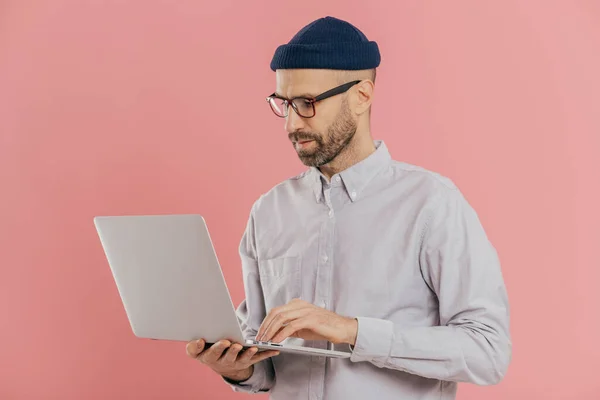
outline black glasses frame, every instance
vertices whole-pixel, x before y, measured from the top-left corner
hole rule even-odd
[[[361,82],[361,80],[356,80],[341,85],[331,89],[313,98],[299,97],[295,97],[291,99],[287,99],[274,93],[267,97],[266,99],[275,115],[282,118],[286,118],[289,114],[289,105],[291,104],[295,112],[300,116],[304,118],[311,118],[316,115],[315,104],[316,103],[323,100],[343,93],[347,91],[355,85]],[[311,115],[302,115],[298,110],[295,100],[301,100],[311,105],[312,112]],[[277,113],[274,107],[275,107],[273,103],[275,99],[284,100],[284,116]]]

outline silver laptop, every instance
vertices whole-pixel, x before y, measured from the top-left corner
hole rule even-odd
[[[210,344],[225,339],[250,347],[254,346],[262,350],[277,350],[284,352],[340,358],[350,358],[350,347],[336,349],[331,343],[324,349],[303,345],[294,338],[278,343],[256,341],[252,338],[244,337],[204,219],[201,215],[130,215],[126,216],[99,216],[94,218],[95,225],[133,332],[137,337],[162,340],[189,341],[202,338]]]

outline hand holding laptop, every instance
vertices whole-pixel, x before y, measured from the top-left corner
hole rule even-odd
[[[253,347],[248,348],[242,352],[242,345],[237,343],[232,343],[227,340],[222,340],[208,347],[203,339],[187,342],[186,351],[188,355],[206,365],[218,374],[228,379],[235,381],[243,381],[249,378],[253,372],[253,365],[265,359],[278,355],[280,351],[269,350],[263,351],[257,354],[259,348]]]
[[[354,345],[357,332],[357,323],[356,319],[341,316],[330,311],[299,299],[295,299],[285,305],[274,309],[267,315],[258,331],[256,339],[260,341],[279,343],[289,337],[298,337],[308,340],[325,340],[335,343],[346,343]],[[242,345],[225,340],[221,340],[211,345],[202,339],[188,342],[186,349],[188,355],[206,365],[218,374],[231,380],[240,382],[249,378],[253,372],[253,365],[265,359],[278,355],[280,351],[266,350],[258,353],[258,347],[248,347],[244,350]]]

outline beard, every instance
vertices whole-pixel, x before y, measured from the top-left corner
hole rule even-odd
[[[311,167],[320,167],[333,161],[343,150],[347,148],[355,135],[357,128],[356,122],[352,118],[348,105],[347,100],[344,100],[342,107],[336,119],[327,130],[326,136],[311,132],[299,131],[287,135],[294,145],[299,141],[314,140],[314,145],[309,149],[297,149],[298,156],[304,165]]]

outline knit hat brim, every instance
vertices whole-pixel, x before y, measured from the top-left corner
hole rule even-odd
[[[270,68],[274,71],[278,69],[324,69],[347,70],[364,70],[378,67],[381,61],[379,49],[377,43],[373,41],[367,41],[363,42],[342,42],[310,44],[286,44],[282,45],[277,48],[270,64]]]

